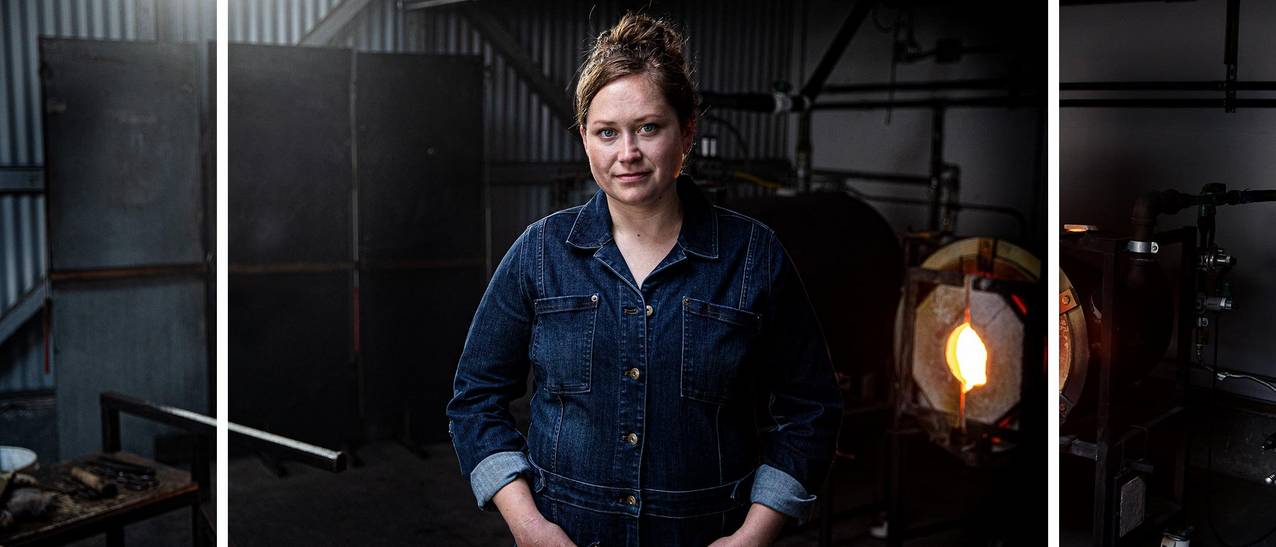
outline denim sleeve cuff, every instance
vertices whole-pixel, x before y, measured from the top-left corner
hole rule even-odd
[[[514,480],[521,474],[528,472],[531,468],[524,453],[517,451],[509,451],[495,453],[485,458],[475,467],[470,476],[472,489],[480,509],[485,510],[493,509],[492,499],[499,490]]]
[[[771,466],[764,464],[757,469],[751,493],[751,501],[761,504],[786,515],[797,519],[800,523],[805,522],[816,501],[816,496],[808,494],[800,482],[787,473]]]

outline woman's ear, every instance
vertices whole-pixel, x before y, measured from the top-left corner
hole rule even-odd
[[[690,155],[692,146],[695,140],[696,121],[693,117],[684,127],[682,137],[682,149],[685,155]]]

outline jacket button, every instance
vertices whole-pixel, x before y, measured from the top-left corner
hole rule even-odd
[[[647,305],[645,309],[646,314],[648,317],[652,316],[654,312],[654,308],[650,305]]]
[[[623,498],[624,503],[628,505],[636,505],[637,501],[636,497],[632,495],[629,495]]]
[[[628,433],[624,438],[625,442],[631,445],[636,445],[639,439],[637,433]]]
[[[598,296],[597,294],[593,294],[592,296],[591,294],[591,302],[597,302],[598,300]]]
[[[624,372],[626,376],[633,380],[637,380],[640,376],[640,371],[636,368],[631,368]]]

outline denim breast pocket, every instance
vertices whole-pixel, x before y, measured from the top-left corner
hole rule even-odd
[[[590,390],[590,382],[595,324],[599,298],[597,294],[574,296],[562,296],[538,299],[533,303],[536,316],[529,359],[542,371],[538,376],[548,393],[555,394],[585,393]]]
[[[687,297],[683,301],[683,334],[681,395],[686,398],[719,404],[729,402],[738,388],[742,364],[761,326],[761,316],[745,310],[711,303]]]

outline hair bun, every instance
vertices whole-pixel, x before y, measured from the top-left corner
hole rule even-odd
[[[579,73],[575,94],[576,118],[577,125],[584,126],[592,98],[604,85],[618,78],[632,74],[643,74],[659,87],[684,127],[693,127],[699,100],[691,76],[692,70],[683,50],[686,40],[671,22],[646,15],[628,12],[614,26],[598,35]]]

